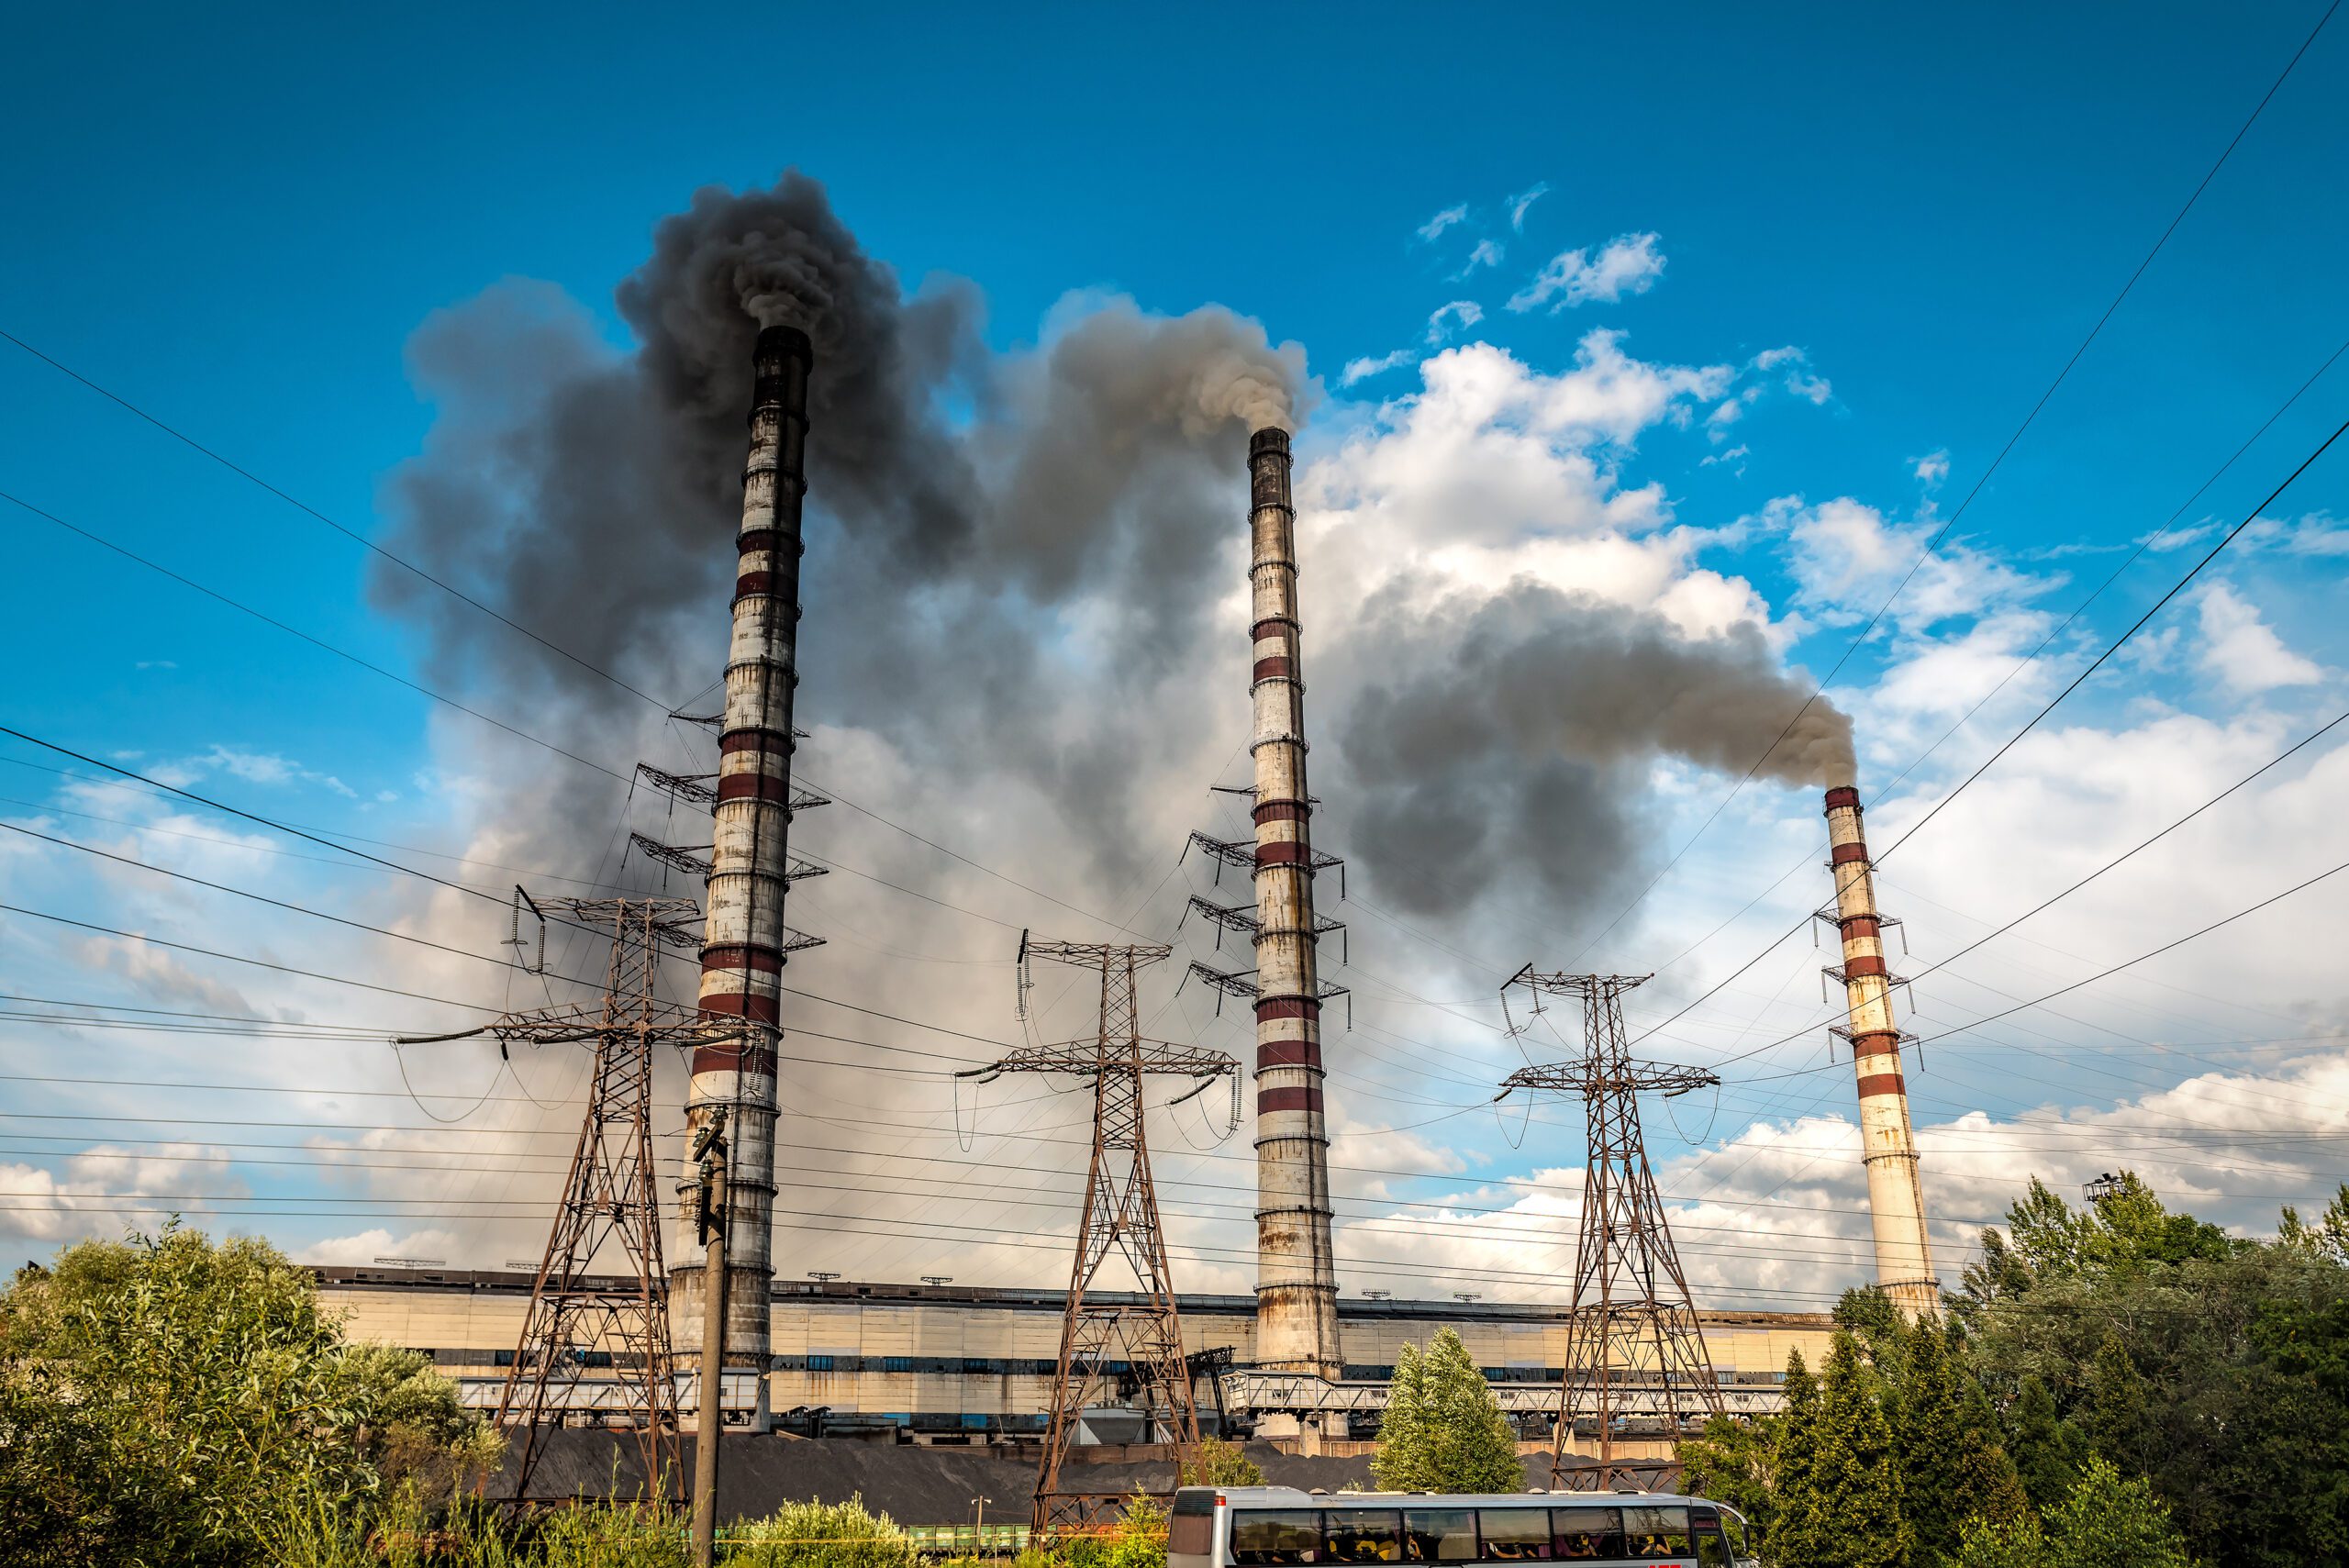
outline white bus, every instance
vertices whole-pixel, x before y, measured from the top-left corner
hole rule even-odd
[[[1349,1493],[1325,1495],[1276,1486],[1179,1488],[1170,1518],[1169,1568],[1320,1568],[1341,1564],[1579,1562],[1658,1568],[1755,1568],[1747,1524],[1735,1511],[1710,1500],[1653,1493],[1531,1493],[1509,1495]]]

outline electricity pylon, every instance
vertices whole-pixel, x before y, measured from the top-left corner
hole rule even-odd
[[[1008,1073],[1063,1073],[1091,1078],[1094,1090],[1092,1152],[1064,1314],[1049,1421],[1031,1520],[1034,1531],[1089,1528],[1119,1504],[1115,1495],[1063,1491],[1060,1473],[1085,1409],[1130,1391],[1145,1414],[1144,1438],[1193,1449],[1201,1438],[1145,1139],[1143,1087],[1151,1074],[1199,1079],[1198,1094],[1219,1076],[1236,1076],[1238,1062],[1226,1052],[1141,1039],[1135,983],[1138,970],[1169,958],[1172,949],[1159,944],[1122,946],[1031,940],[1023,932],[1019,966],[1023,1015],[1030,960],[1039,958],[1099,971],[1100,1002],[1097,1032],[1090,1039],[1021,1048],[985,1068],[963,1074],[985,1083]],[[1102,1265],[1113,1251],[1125,1257],[1139,1283],[1139,1299],[1113,1301],[1086,1298]]]
[[[1635,1417],[1659,1419],[1676,1440],[1685,1422],[1723,1413],[1723,1402],[1643,1145],[1636,1095],[1642,1090],[1675,1095],[1720,1082],[1710,1072],[1632,1059],[1628,1052],[1620,997],[1650,977],[1539,973],[1529,964],[1503,986],[1524,984],[1539,999],[1545,995],[1579,996],[1584,1004],[1584,1054],[1579,1061],[1521,1069],[1505,1080],[1505,1088],[1577,1093],[1586,1104],[1587,1157],[1558,1426],[1553,1451],[1553,1485],[1573,1478],[1598,1491],[1653,1478],[1654,1462],[1618,1464],[1613,1449],[1618,1423]],[[1600,1450],[1597,1471],[1567,1464],[1566,1447],[1579,1419],[1592,1420]]]
[[[514,1499],[524,1500],[549,1428],[574,1418],[637,1433],[649,1492],[664,1496],[674,1484],[678,1406],[671,1345],[651,1119],[653,1053],[656,1047],[706,1045],[735,1037],[740,1025],[703,1018],[653,995],[662,948],[697,950],[699,907],[689,899],[562,899],[561,909],[612,931],[607,985],[601,1001],[508,1014],[465,1034],[495,1036],[502,1046],[594,1042],[593,1071],[582,1128],[495,1420],[516,1438]],[[607,1272],[593,1273],[598,1255],[615,1247],[619,1253]],[[607,1365],[615,1374],[607,1380],[584,1375]]]

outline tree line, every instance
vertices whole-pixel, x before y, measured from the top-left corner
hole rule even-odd
[[[2077,1207],[2035,1180],[1946,1300],[1944,1320],[1909,1325],[1874,1292],[1852,1292],[1837,1306],[1835,1338],[1820,1371],[1790,1360],[1783,1415],[1748,1424],[1717,1421],[1682,1451],[1689,1486],[1735,1506],[1760,1527],[1767,1561],[1781,1568],[2175,1568],[2195,1562],[2276,1568],[2349,1560],[2349,1184],[2312,1225],[2288,1208],[2273,1240],[2243,1240],[2165,1206],[2140,1179],[2125,1173]]]

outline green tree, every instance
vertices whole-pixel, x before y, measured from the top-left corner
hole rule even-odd
[[[1823,1542],[1827,1524],[1818,1490],[1819,1453],[1821,1438],[1820,1390],[1798,1350],[1790,1352],[1783,1390],[1784,1405],[1775,1450],[1774,1507],[1765,1540],[1770,1559],[1778,1568],[1814,1568],[1824,1562]]]
[[[1894,1464],[1891,1432],[1879,1399],[1876,1383],[1864,1363],[1858,1345],[1848,1332],[1837,1331],[1828,1356],[1820,1397],[1813,1487],[1824,1526],[1819,1532],[1819,1563],[1835,1568],[1905,1568],[1910,1560],[1911,1535],[1902,1509],[1899,1474]]]
[[[1909,1327],[1897,1305],[1878,1290],[1865,1288],[1846,1290],[1831,1314],[1835,1326],[1852,1335],[1865,1352],[1869,1365],[1896,1391],[1906,1383],[1910,1345]]]
[[[1905,1378],[1892,1423],[1893,1464],[1900,1481],[1903,1513],[1912,1532],[1915,1559],[1921,1568],[1941,1568],[1957,1551],[1962,1524],[1976,1508],[1965,1490],[1967,1479],[1954,1462],[1965,1447],[1965,1409],[1956,1371],[1951,1363],[1948,1345],[1937,1323],[1922,1320],[1909,1331]]]
[[[2313,1228],[2303,1224],[2295,1207],[2288,1206],[2282,1209],[2278,1240],[2281,1245],[2340,1264],[2349,1265],[2349,1183],[2342,1183]]]
[[[2091,1457],[2071,1492],[2043,1518],[2047,1568],[2191,1568],[2193,1561],[2165,1505],[2143,1479],[2125,1477],[2102,1459]]]
[[[1776,1520],[1776,1452],[1785,1418],[1773,1417],[1752,1420],[1710,1417],[1699,1435],[1682,1442],[1677,1452],[1683,1468],[1682,1485],[1690,1494],[1715,1499],[1735,1509],[1766,1540]]]
[[[1999,1520],[1978,1517],[1968,1520],[1963,1529],[1960,1547],[1955,1561],[1957,1568],[2049,1568],[2046,1544],[2036,1515],[2027,1511],[2012,1519]]]
[[[364,1504],[379,1495],[385,1469],[400,1469],[419,1485],[446,1483],[495,1459],[495,1438],[413,1353],[344,1344],[338,1323],[320,1309],[314,1277],[258,1240],[211,1241],[173,1225],[155,1237],[67,1248],[51,1270],[22,1270],[0,1299],[0,1418],[8,1428],[0,1514],[19,1540],[91,1540],[78,1562],[231,1565],[257,1559],[262,1536],[291,1511]]]
[[[1515,1492],[1525,1485],[1514,1433],[1492,1390],[1454,1329],[1442,1328],[1422,1353],[1408,1344],[1399,1354],[1373,1470],[1374,1481],[1383,1489],[1402,1491]]]
[[[1260,1467],[1246,1455],[1240,1443],[1208,1438],[1188,1456],[1178,1462],[1177,1485],[1248,1486],[1264,1485],[1265,1477]]]
[[[2051,1392],[2038,1377],[2026,1377],[2009,1418],[2007,1447],[2028,1499],[2035,1508],[2049,1507],[2070,1491],[2086,1456],[2087,1445],[2076,1429],[2062,1418]]]
[[[2156,1463],[2157,1414],[2152,1398],[2117,1329],[2107,1334],[2089,1370],[2086,1396],[2076,1420],[2094,1451],[2116,1468],[2128,1474],[2143,1474]]]

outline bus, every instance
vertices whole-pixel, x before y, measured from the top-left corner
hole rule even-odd
[[[1659,1493],[1547,1493],[1459,1495],[1348,1492],[1328,1495],[1279,1486],[1192,1487],[1176,1490],[1169,1524],[1169,1568],[1324,1568],[1343,1564],[1570,1562],[1660,1568],[1757,1568],[1747,1523],[1736,1511],[1711,1500]]]

